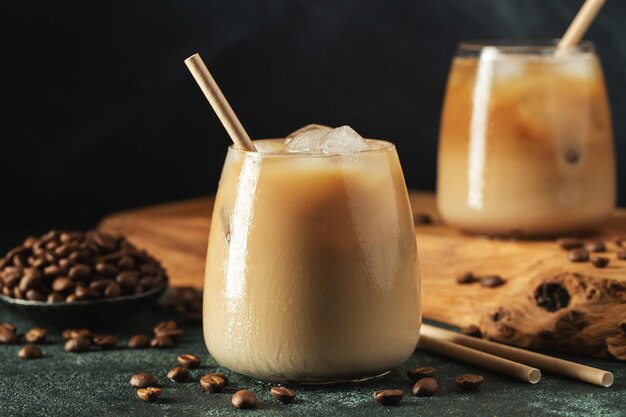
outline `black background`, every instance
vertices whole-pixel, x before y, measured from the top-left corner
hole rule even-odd
[[[349,124],[364,136],[390,139],[397,144],[409,187],[434,190],[439,115],[449,64],[457,42],[463,39],[513,37],[560,37],[582,3],[578,0],[469,0],[403,1],[381,0],[308,1],[296,0],[245,1],[241,0],[207,1],[192,0],[79,2],[13,1],[0,6],[0,26],[4,32],[2,44],[0,110],[0,245],[10,246],[27,233],[39,233],[51,228],[91,228],[106,212],[211,193],[215,191],[229,139],[183,63],[183,59],[199,51],[252,137],[278,137],[311,122],[333,125]],[[609,0],[586,37],[596,42],[605,70],[613,111],[620,183],[626,184],[626,97],[626,1]],[[621,192],[620,203],[626,204],[626,193]]]

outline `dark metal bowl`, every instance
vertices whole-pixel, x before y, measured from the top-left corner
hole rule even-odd
[[[40,325],[56,326],[61,327],[86,326],[113,321],[123,317],[127,317],[153,305],[163,294],[169,285],[166,280],[159,286],[139,294],[116,297],[117,298],[85,301],[51,303],[47,302],[16,299],[0,294],[0,304],[5,306],[22,317]]]

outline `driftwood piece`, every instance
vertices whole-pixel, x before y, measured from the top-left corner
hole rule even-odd
[[[485,239],[464,235],[437,221],[434,197],[431,193],[410,192],[411,201],[416,218],[425,213],[435,220],[431,225],[423,221],[416,227],[421,274],[423,311],[424,317],[461,327],[478,326],[483,337],[514,345],[535,349],[544,349],[626,360],[626,260],[618,260],[615,252],[621,248],[608,240],[615,235],[626,236],[626,210],[617,211],[609,223],[593,239],[605,239],[608,253],[600,254],[610,258],[610,264],[601,270],[588,263],[573,263],[567,260],[566,253],[553,241],[520,241]],[[109,216],[102,221],[100,229],[124,233],[136,244],[147,249],[161,260],[168,271],[173,285],[189,285],[202,287],[207,239],[213,202],[207,198],[134,210]],[[469,271],[479,275],[499,274],[507,281],[502,287],[486,288],[477,284],[459,285],[455,277]]]

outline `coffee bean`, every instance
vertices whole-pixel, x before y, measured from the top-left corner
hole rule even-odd
[[[35,275],[31,274],[26,274],[28,275],[23,275],[19,283],[19,290],[25,294],[28,290],[33,289],[37,286],[39,282],[39,278]]]
[[[8,328],[0,327],[0,344],[9,344],[14,343],[17,339],[17,334],[9,329]]]
[[[115,348],[118,342],[118,338],[116,336],[112,335],[103,335],[99,336],[95,336],[93,340],[95,345],[96,345],[105,350],[109,350]]]
[[[43,353],[41,349],[37,346],[31,344],[23,346],[20,350],[19,349],[18,355],[20,359],[36,359],[43,358]]]
[[[142,388],[138,389],[136,393],[137,397],[144,401],[148,402],[152,402],[159,398],[162,392],[162,389],[154,387],[149,387],[145,388]]]
[[[200,379],[200,384],[203,390],[207,392],[215,393],[217,392],[221,392],[227,384],[227,380],[226,380],[216,373],[213,373],[202,376]]]
[[[590,252],[606,252],[606,247],[604,241],[599,240],[597,241],[589,242],[585,244],[585,249]]]
[[[502,286],[506,281],[499,276],[497,275],[487,275],[489,276],[485,276],[480,279],[480,284],[484,287],[490,288],[494,288]]]
[[[484,381],[484,377],[479,375],[465,374],[467,375],[462,375],[455,377],[455,381],[458,386],[465,391],[469,391],[477,389]]]
[[[148,336],[144,334],[138,334],[133,336],[129,339],[128,346],[129,348],[134,349],[139,349],[148,347],[150,344],[150,340]]]
[[[78,300],[91,300],[101,298],[100,294],[96,291],[90,288],[82,286],[76,286],[74,293],[76,296]]]
[[[65,342],[64,348],[67,352],[80,353],[84,352],[89,350],[91,345],[91,340],[87,337],[81,336],[79,337],[70,339]]]
[[[431,378],[435,376],[436,370],[435,368],[428,366],[424,367],[412,367],[407,370],[407,376],[414,382],[419,380],[423,378]]]
[[[402,399],[404,394],[402,390],[382,390],[374,392],[374,399],[379,403],[383,405],[392,406],[390,405],[395,405]]]
[[[67,292],[73,290],[75,284],[74,283],[70,278],[64,276],[56,278],[53,282],[52,287],[53,291],[60,292]]]
[[[3,322],[4,323],[0,323],[0,330],[5,330],[9,331],[13,333],[17,333],[17,328],[13,323]]]
[[[91,268],[87,265],[82,264],[78,264],[71,267],[68,274],[69,278],[75,281],[77,280],[81,280],[86,279],[91,275]]]
[[[456,282],[459,284],[470,284],[478,281],[478,279],[472,272],[468,272],[461,275],[456,278]]]
[[[184,382],[188,381],[190,375],[188,369],[184,367],[179,366],[174,368],[173,368],[168,372],[167,377],[169,379],[175,382]]]
[[[46,301],[46,297],[40,292],[34,289],[31,289],[26,292],[25,297],[27,300],[32,301]]]
[[[95,270],[99,273],[104,276],[110,277],[114,277],[119,273],[119,269],[115,266],[111,264],[102,262],[100,262],[95,265]]]
[[[251,391],[247,390],[238,390],[232,397],[231,401],[233,406],[238,409],[253,409],[257,407],[257,399],[255,395]]]
[[[66,296],[65,301],[67,303],[72,303],[78,301],[78,300],[75,294],[68,294],[70,295]]]
[[[155,336],[165,336],[173,340],[178,340],[184,333],[183,329],[178,328],[176,321],[164,321],[166,322],[161,322],[156,325],[153,329]]]
[[[129,256],[124,256],[119,260],[118,265],[118,267],[123,270],[131,270],[135,268],[135,262],[133,258]]]
[[[276,386],[271,388],[271,396],[277,400],[285,404],[288,404],[294,401],[296,395],[295,392],[285,387]]]
[[[435,378],[430,377],[426,377],[419,380],[415,383],[413,387],[412,392],[414,396],[425,397],[429,397],[435,394],[439,387],[439,385]]]
[[[98,293],[103,294],[108,285],[115,282],[111,279],[96,279],[89,284],[89,288],[98,292]]]
[[[62,274],[62,272],[61,268],[57,265],[52,265],[46,266],[43,270],[43,276],[47,278],[54,278]]]
[[[558,240],[559,246],[563,249],[568,250],[572,249],[581,248],[584,246],[584,242],[581,241],[577,239],[567,238],[563,238]]]
[[[610,262],[609,258],[605,257],[594,257],[590,259],[592,264],[593,265],[598,268],[605,268],[609,263]]]
[[[104,297],[109,298],[113,298],[118,297],[121,295],[122,291],[121,287],[115,282],[112,282],[105,288],[104,293]]]
[[[180,354],[177,359],[179,363],[183,366],[187,368],[194,369],[199,367],[201,362],[201,358],[199,356],[191,354]]]
[[[460,332],[465,335],[480,338],[482,338],[482,333],[479,327],[475,325],[468,325],[470,326],[462,327],[460,328]]]
[[[47,331],[45,328],[39,327],[35,327],[26,332],[24,336],[24,337],[27,342],[32,343],[41,343],[45,341],[47,335]]]
[[[47,298],[47,302],[51,303],[62,302],[66,299],[65,298],[62,294],[57,292],[53,292],[53,293],[48,294]]]
[[[587,262],[589,259],[589,253],[587,250],[583,249],[573,249],[568,252],[568,259],[572,262]]]
[[[155,336],[150,342],[150,346],[154,348],[168,348],[173,346],[173,341],[170,337],[166,336]]]
[[[131,386],[138,388],[157,387],[159,385],[158,381],[155,376],[149,373],[140,373],[138,374],[134,374],[129,381]]]
[[[116,277],[116,281],[123,289],[128,290],[134,290],[138,283],[139,275],[138,271],[121,271]]]

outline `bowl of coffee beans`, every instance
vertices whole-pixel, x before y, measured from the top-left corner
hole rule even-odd
[[[39,321],[64,325],[95,322],[129,315],[155,303],[167,289],[168,277],[160,263],[145,251],[137,248],[124,237],[96,231],[79,232],[53,230],[39,237],[30,236],[0,259],[0,301],[10,308]]]

